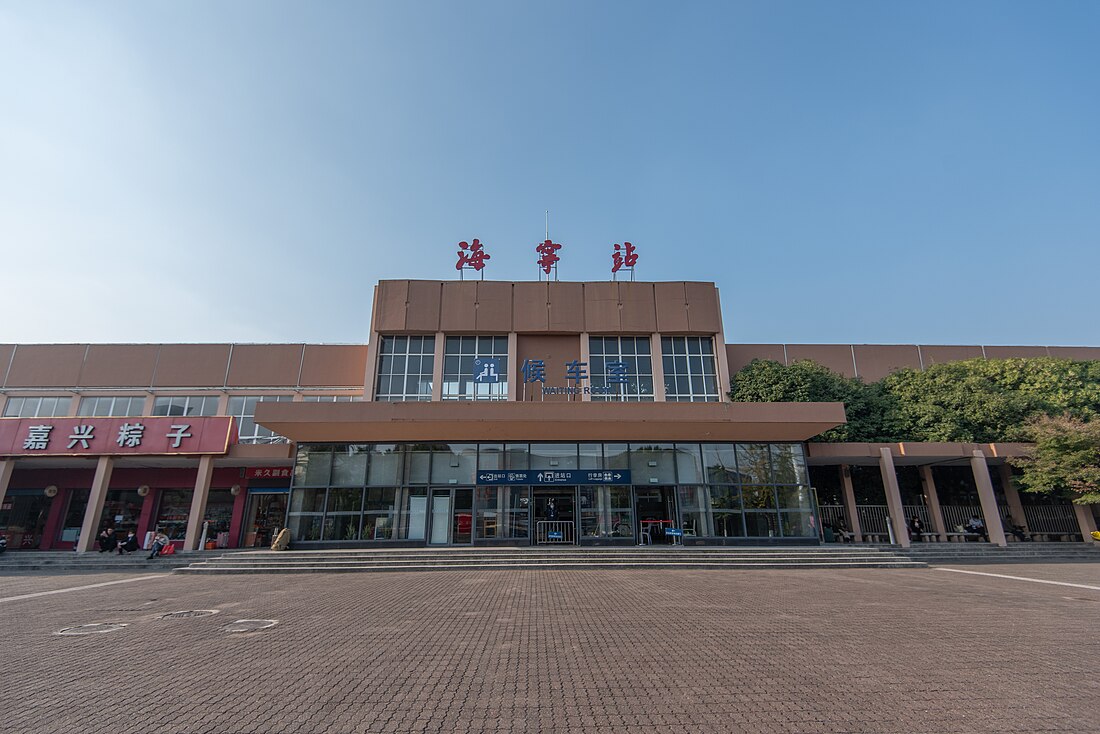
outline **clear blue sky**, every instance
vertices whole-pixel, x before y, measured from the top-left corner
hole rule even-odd
[[[478,236],[492,255],[488,276],[500,280],[533,279],[545,209],[550,209],[552,238],[563,244],[560,278],[593,281],[609,277],[611,243],[630,240],[640,248],[639,280],[716,280],[721,290],[729,342],[1100,344],[1096,302],[1100,247],[1100,5],[1096,2],[396,2],[0,2],[0,341],[366,341],[373,282],[383,278],[454,278],[456,242]]]

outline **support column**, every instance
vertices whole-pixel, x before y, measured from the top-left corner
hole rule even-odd
[[[938,496],[938,492],[935,485],[932,467],[927,465],[919,467],[923,490],[927,501],[934,532],[938,533],[941,540],[945,542],[948,538],[946,534],[947,530]]]
[[[657,403],[666,401],[666,393],[663,370],[663,354],[660,333],[653,333],[650,337],[650,342],[651,364],[654,388],[654,399]]]
[[[1013,524],[1025,527],[1027,526],[1026,515],[1024,511],[1018,490],[1012,476],[1011,467],[1007,464],[1002,464],[998,467],[1002,486]]]
[[[1084,505],[1072,504],[1076,517],[1084,542],[1094,544],[1098,542],[1092,537],[1091,533],[1097,531],[1097,525],[1091,506]]]
[[[892,456],[891,449],[883,447],[879,449],[880,454],[879,465],[888,506],[895,542],[903,548],[908,548],[910,544],[899,487],[897,481],[896,472]]]
[[[848,516],[850,524],[850,531],[852,532],[854,541],[859,543],[863,540],[860,520],[854,494],[854,490],[851,478],[850,469],[848,465],[841,465],[839,468],[846,512]]]
[[[442,400],[443,377],[444,371],[445,339],[445,334],[442,332],[436,332],[434,340],[434,353],[432,393],[431,399],[434,403]]]
[[[3,503],[15,465],[15,459],[9,459],[5,460],[0,460],[0,504]]]
[[[580,362],[586,365],[587,385],[591,388],[590,350],[589,335],[586,331],[580,334]],[[590,392],[582,392],[581,401],[586,402],[591,402],[591,396]],[[577,385],[582,387],[578,381]]]
[[[196,550],[200,539],[203,521],[212,477],[214,456],[210,455],[200,457],[196,480],[189,513],[187,528],[184,544],[184,550]]]
[[[982,511],[990,543],[1004,548],[1007,544],[986,460],[982,451],[974,449],[970,460],[971,466],[978,492]]]
[[[519,386],[523,378],[520,373],[520,365],[518,361],[518,336],[516,332],[509,332],[508,337],[508,351],[507,374],[509,376],[508,385],[508,392],[507,401],[514,402],[519,399]]]
[[[113,469],[113,459],[108,456],[100,456],[98,461],[90,492],[88,503],[82,525],[79,539],[76,550],[82,554],[92,549],[97,538],[99,520],[103,510],[105,499]]]

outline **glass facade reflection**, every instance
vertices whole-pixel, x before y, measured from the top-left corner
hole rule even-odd
[[[489,543],[528,544],[537,536],[535,525],[542,521],[568,522],[580,544],[656,542],[682,542],[700,544],[763,538],[817,539],[819,525],[814,490],[809,486],[802,444],[598,443],[557,443],[304,444],[299,447],[286,521],[294,541],[314,543]],[[476,474],[485,470],[575,471],[629,469],[632,484],[555,486],[477,485]],[[552,504],[559,510],[554,518],[531,511]]]

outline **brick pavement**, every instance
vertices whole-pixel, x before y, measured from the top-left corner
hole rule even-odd
[[[695,571],[505,571],[269,576],[175,576],[0,604],[3,680],[0,690],[0,724],[6,732],[461,732],[923,732],[1100,731],[1100,643],[1096,624],[1100,592],[927,570]],[[1030,566],[1028,572],[985,565],[978,570],[1090,583],[1082,566]],[[107,621],[131,623],[124,631],[84,637],[57,637],[60,627]],[[219,631],[226,623],[245,616],[279,619],[274,629],[241,635]],[[214,617],[169,621],[156,618],[167,611],[220,608]],[[57,588],[56,577],[43,577],[43,588]],[[88,576],[75,576],[72,585],[91,583]]]

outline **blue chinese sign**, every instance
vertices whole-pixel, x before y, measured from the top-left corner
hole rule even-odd
[[[683,530],[676,528],[668,528],[664,530],[664,535],[672,537],[683,537]]]
[[[478,471],[476,481],[480,485],[534,485],[539,486],[556,485],[628,485],[632,482],[629,470],[515,470],[511,471]]]
[[[499,383],[499,364],[498,359],[492,358],[476,358],[473,363],[473,379],[475,383]]]

